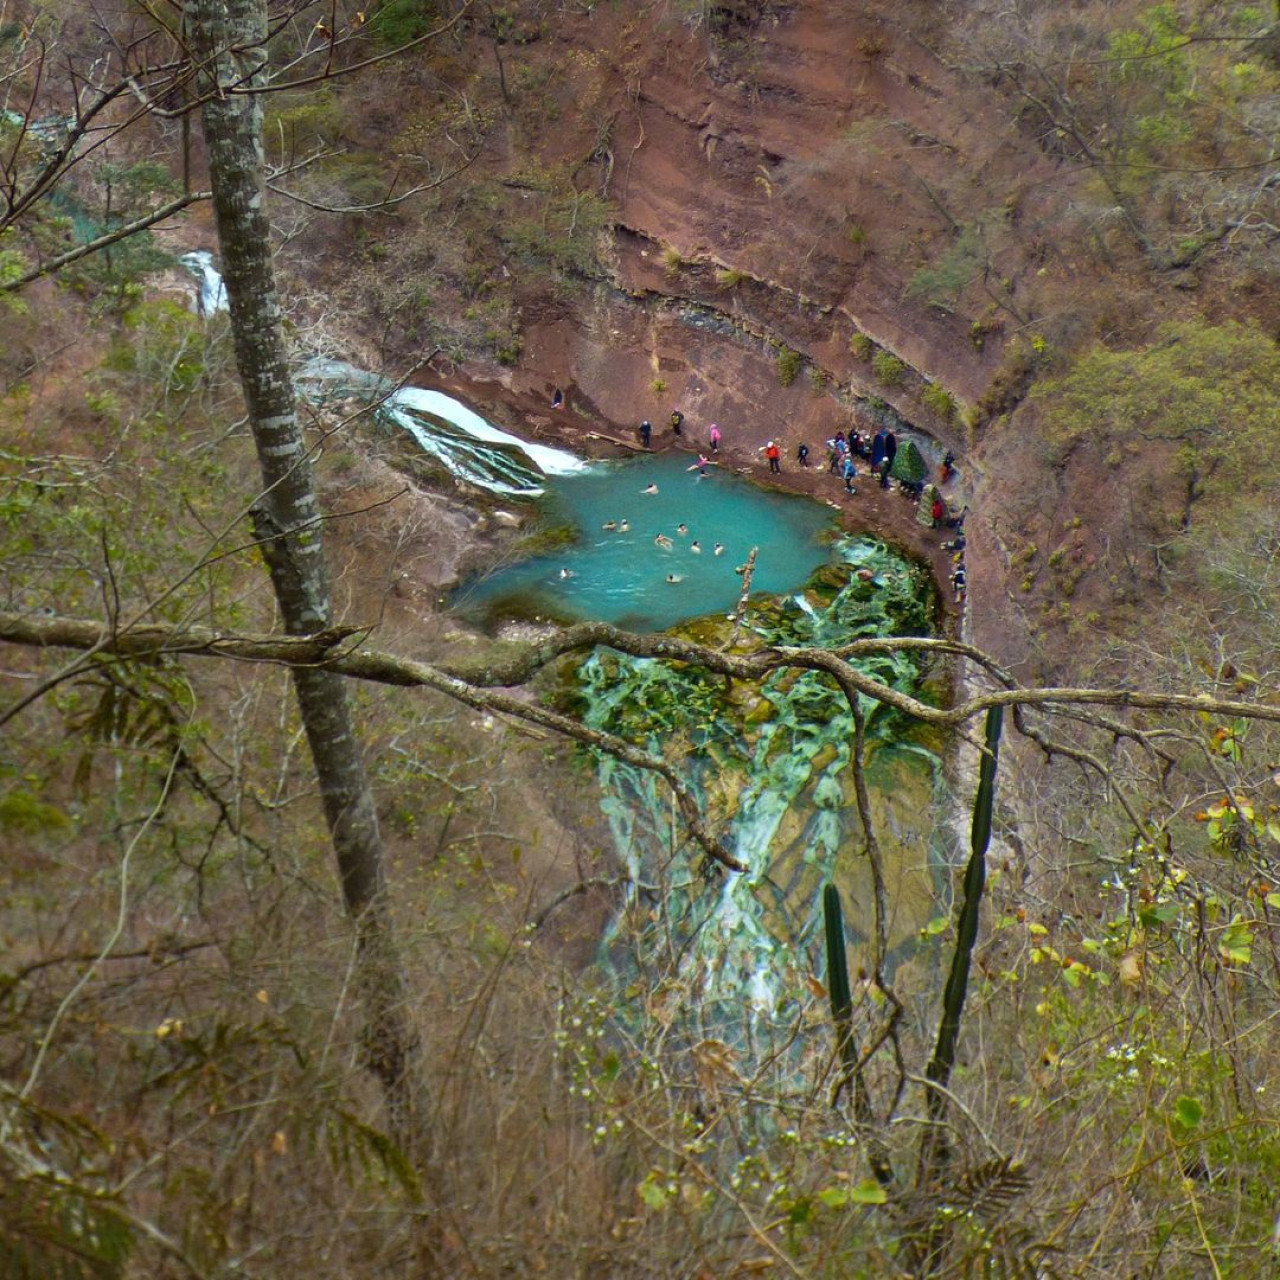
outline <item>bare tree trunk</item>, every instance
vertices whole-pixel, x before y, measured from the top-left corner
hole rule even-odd
[[[262,82],[266,59],[266,15],[263,0],[194,0],[188,12],[194,52],[202,65],[203,122],[236,357],[262,474],[263,492],[253,514],[286,630],[295,635],[313,635],[331,624],[331,590],[323,551],[317,494],[298,418],[282,328],[266,214],[259,94],[242,91]],[[293,677],[329,825],[347,911],[357,931],[359,980],[367,1021],[365,1036],[366,1063],[383,1084],[393,1130],[402,1141],[416,1132],[417,1101],[415,1036],[405,1006],[405,982],[390,925],[379,825],[342,677],[321,669],[294,668]]]

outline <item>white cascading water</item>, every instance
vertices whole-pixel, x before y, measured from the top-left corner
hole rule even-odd
[[[387,403],[393,408],[405,407],[443,419],[475,439],[519,448],[546,475],[572,474],[586,469],[588,463],[560,449],[528,443],[491,425],[479,415],[448,395],[439,391],[414,388],[405,388],[395,393]]]
[[[338,361],[315,358],[304,367],[298,378],[300,392],[316,402],[332,396],[352,395],[372,400],[381,397],[374,410],[375,417],[392,423],[412,436],[422,448],[458,479],[503,495],[535,497],[543,493],[542,478],[584,471],[590,464],[563,450],[530,443],[494,426],[461,402],[443,392],[412,387],[395,389],[383,378]]]
[[[342,362],[315,357],[299,374],[299,390],[314,401],[331,394],[385,395],[374,411],[411,434],[422,448],[461,480],[505,495],[535,497],[544,492],[540,481],[543,476],[569,474],[587,469],[589,463],[565,451],[527,442],[495,427],[465,405],[443,392],[409,387],[389,391],[386,380]],[[179,260],[200,284],[194,303],[198,315],[206,318],[229,309],[225,287],[209,250],[194,250],[180,255]]]
[[[178,260],[200,283],[194,302],[196,313],[202,317],[208,317],[228,310],[226,291],[220,274],[213,265],[213,256],[208,250],[196,250],[181,254]]]

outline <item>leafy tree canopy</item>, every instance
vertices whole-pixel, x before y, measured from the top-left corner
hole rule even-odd
[[[1221,499],[1247,495],[1258,476],[1273,474],[1280,457],[1280,352],[1266,335],[1239,323],[1216,325],[1196,320],[1163,325],[1150,345],[1140,350],[1109,350],[1101,345],[1084,355],[1065,376],[1038,384],[1029,399],[1040,408],[1047,439],[1063,449],[1090,438],[1103,448],[1124,443],[1174,443],[1182,470],[1205,486],[1206,495]]]

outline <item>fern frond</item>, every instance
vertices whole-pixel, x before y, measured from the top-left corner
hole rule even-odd
[[[1023,1166],[1008,1156],[990,1160],[966,1172],[955,1188],[954,1197],[948,1196],[948,1203],[960,1211],[972,1213],[990,1223],[997,1221],[1014,1201],[1031,1187],[1031,1179]]]

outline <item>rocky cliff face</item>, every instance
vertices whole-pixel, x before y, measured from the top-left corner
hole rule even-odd
[[[405,207],[390,233],[373,226],[381,250],[368,266],[333,282],[370,341],[395,369],[440,343],[375,297],[391,275],[424,281],[425,311],[468,325],[519,331],[497,359],[435,360],[466,393],[526,432],[632,439],[642,417],[662,426],[676,405],[687,415],[686,438],[698,443],[715,420],[732,464],[751,467],[767,439],[778,437],[788,458],[802,439],[815,449],[838,428],[897,420],[962,457],[958,501],[972,500],[970,593],[1000,598],[1039,513],[1009,528],[1008,512],[1052,487],[1058,506],[1119,519],[1116,503],[1097,504],[1095,476],[1071,477],[990,424],[1002,422],[1052,351],[1090,331],[1097,228],[1088,228],[1089,176],[1028,127],[998,85],[951,61],[945,17],[934,4],[735,3],[516,7],[512,26],[474,29],[449,52],[395,67],[364,106],[368,144],[388,153],[434,128],[437,98],[454,94],[487,123],[470,168],[442,190],[424,220]],[[849,513],[856,526],[884,529],[945,567],[934,539],[922,536],[902,504],[860,494]],[[1109,270],[1117,277],[1142,271],[1131,247],[1109,246]],[[1026,656],[1000,625],[983,638],[1009,657]],[[559,237],[540,262],[528,245],[539,236]],[[549,412],[553,389],[567,393],[566,412]],[[351,244],[343,241],[332,260],[349,262]],[[1164,304],[1153,294],[1142,305],[1157,314]]]
[[[1047,228],[1070,198],[1074,177],[1020,134],[1007,103],[944,65],[919,34],[926,10],[897,7],[891,20],[872,7],[831,1],[795,6],[719,6],[697,27],[647,13],[630,17],[600,9],[557,27],[557,66],[587,68],[575,97],[595,103],[591,119],[560,120],[539,133],[539,142],[592,156],[586,173],[617,206],[610,251],[614,289],[601,292],[596,310],[573,320],[571,340],[557,333],[564,320],[531,324],[520,373],[511,381],[573,381],[602,413],[624,424],[676,401],[700,418],[759,423],[767,435],[782,421],[799,431],[830,424],[833,392],[856,402],[876,398],[953,444],[958,428],[920,398],[932,381],[948,391],[962,409],[980,403],[1003,359],[1001,331],[1015,327],[1041,285]],[[804,358],[792,388],[779,387],[777,355],[784,346]],[[950,260],[951,272],[933,283],[920,271]],[[874,359],[881,351],[904,364],[900,373]]]

